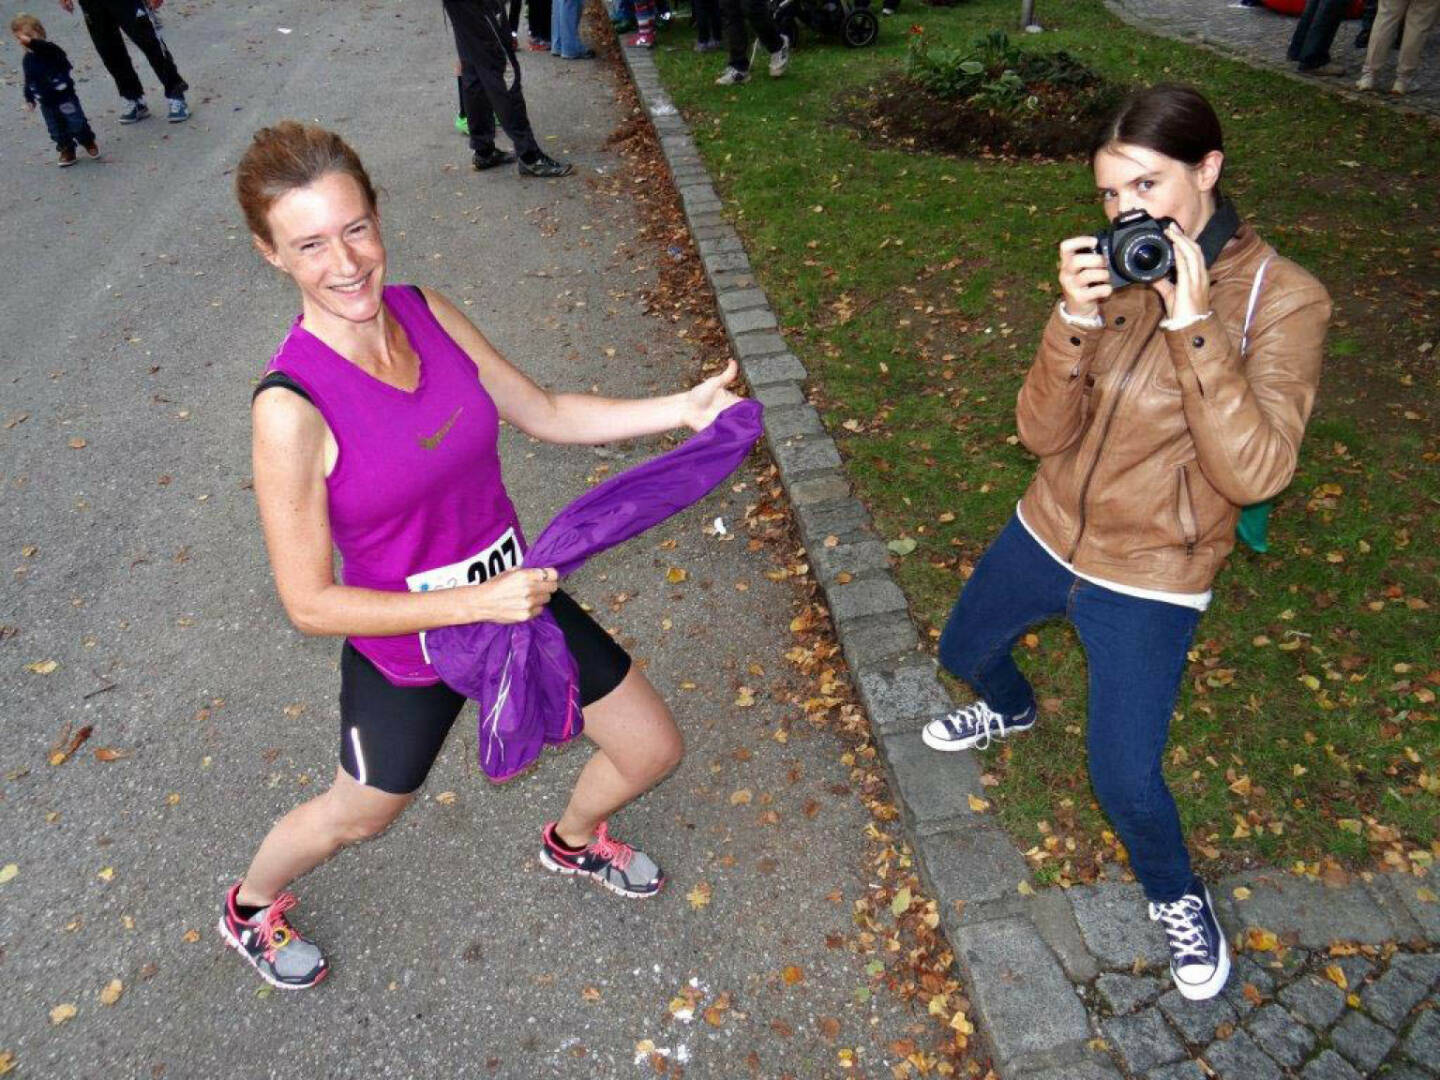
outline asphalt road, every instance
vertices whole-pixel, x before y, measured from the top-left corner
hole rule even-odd
[[[328,949],[333,977],[305,994],[270,992],[217,938],[218,903],[272,820],[328,781],[338,752],[336,640],[304,639],[288,626],[274,596],[249,488],[248,393],[297,308],[290,288],[254,256],[230,192],[230,172],[256,126],[287,116],[322,122],[352,139],[380,185],[392,280],[424,282],[458,298],[507,355],[545,384],[631,395],[682,388],[696,375],[695,358],[666,321],[640,315],[636,289],[654,278],[654,254],[637,245],[632,207],[609,192],[620,161],[605,141],[621,118],[608,69],[523,53],[531,112],[546,147],[578,163],[579,176],[552,184],[472,171],[453,127],[452,45],[436,1],[171,2],[165,31],[191,88],[192,122],[119,127],[114,92],[77,17],[29,0],[74,60],[105,160],[58,171],[40,122],[21,111],[16,47],[0,60],[7,104],[0,112],[0,491],[0,869],[0,933],[0,1049],[31,1077],[649,1076],[648,1039],[689,1077],[889,1075],[890,1042],[919,1031],[907,1006],[878,989],[864,956],[826,942],[853,937],[852,904],[866,890],[865,822],[835,740],[798,723],[784,744],[772,735],[798,712],[783,688],[793,593],[762,576],[774,563],[733,531],[757,492],[751,466],[705,504],[592,564],[570,585],[632,649],[674,708],[690,749],[678,773],[613,823],[667,866],[672,888],[643,904],[543,872],[535,859],[541,823],[558,814],[586,750],[551,751],[538,771],[495,789],[475,769],[473,719],[463,717],[418,802],[384,838],[343,854],[299,883],[296,923]],[[655,453],[654,444],[597,450],[539,446],[507,431],[502,449],[510,489],[531,535],[596,472]],[[46,759],[65,726],[94,725],[91,740],[60,766]],[[758,690],[754,707],[734,707],[740,684]],[[116,978],[124,993],[108,1006],[99,995]],[[128,751],[121,761],[98,761],[96,747]],[[696,1015],[671,1011],[688,987]],[[726,539],[705,530],[718,515],[732,528]],[[69,1003],[76,1015],[56,1025],[50,1011]],[[709,904],[686,899],[703,882]]]

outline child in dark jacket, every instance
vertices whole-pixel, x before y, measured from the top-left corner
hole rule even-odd
[[[76,162],[76,145],[82,146],[92,159],[99,157],[99,149],[78,98],[71,75],[71,65],[64,51],[47,40],[44,27],[35,16],[23,13],[13,18],[10,25],[11,33],[25,50],[23,62],[24,96],[28,108],[33,110],[38,102],[50,135],[59,151],[58,166],[67,168]]]

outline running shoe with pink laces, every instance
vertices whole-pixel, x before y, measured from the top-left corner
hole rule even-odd
[[[570,849],[559,840],[555,832],[557,822],[551,822],[543,829],[540,862],[546,869],[566,875],[589,876],[615,893],[632,898],[644,898],[656,895],[666,882],[663,872],[649,856],[609,836],[606,822],[601,822],[596,831],[596,839],[580,852]]]
[[[283,892],[269,905],[247,920],[237,913],[236,896],[241,886],[237,883],[227,895],[218,928],[225,941],[250,963],[267,983],[281,989],[304,989],[314,986],[329,974],[328,964],[318,947],[302,938],[289,923],[284,914],[296,905],[295,896]]]

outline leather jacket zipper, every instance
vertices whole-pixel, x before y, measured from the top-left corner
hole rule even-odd
[[[1127,368],[1115,392],[1113,404],[1106,418],[1095,456],[1086,474],[1080,490],[1079,507],[1080,524],[1075,540],[1070,549],[1066,562],[1073,563],[1086,527],[1086,503],[1090,484],[1103,452],[1105,441],[1122,398],[1144,353],[1146,342],[1142,342]]]
[[[1186,558],[1193,557],[1198,535],[1198,530],[1190,493],[1187,467],[1181,464],[1177,469],[1177,514],[1185,544]]]

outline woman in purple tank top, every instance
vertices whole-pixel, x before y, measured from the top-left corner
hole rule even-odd
[[[423,781],[465,699],[440,682],[423,645],[426,630],[475,622],[520,623],[549,608],[577,662],[584,731],[596,745],[560,818],[542,830],[541,864],[559,873],[589,876],[623,896],[653,896],[665,881],[653,859],[608,835],[606,819],[671,772],[682,754],[682,739],[664,702],[623,650],[558,587],[554,568],[523,566],[524,539],[501,477],[496,434],[501,419],[534,437],[555,443],[598,444],[686,427],[699,431],[737,399],[728,390],[736,365],[684,393],[637,401],[547,392],[506,361],[455,306],[433,291],[384,284],[386,263],[373,186],[357,156],[337,135],[288,121],[258,132],[237,170],[236,191],[259,253],[298,286],[302,312],[273,359],[253,404],[255,492],[279,595],[291,622],[305,634],[343,636],[340,765],[330,790],[292,810],[273,826],[223,906],[219,932],[271,984],[285,988],[311,987],[329,972],[323,954],[291,927],[284,913],[295,903],[284,887],[346,845],[379,834],[404,810]],[[342,555],[338,582],[332,568],[332,548]]]

